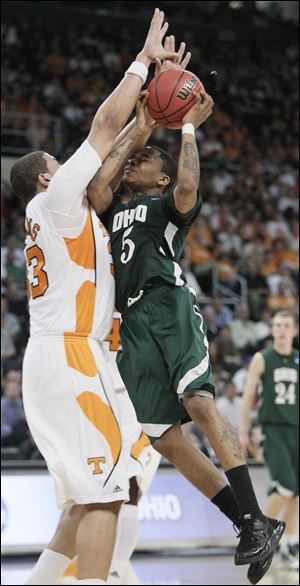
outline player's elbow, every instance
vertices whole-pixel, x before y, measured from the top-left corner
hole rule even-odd
[[[97,116],[94,118],[91,129],[91,133],[99,135],[104,136],[106,140],[114,140],[118,132],[118,129],[113,119],[113,117],[103,112],[103,113],[99,112]]]
[[[177,182],[176,187],[176,194],[179,197],[183,198],[187,198],[196,197],[198,185],[196,183],[193,179],[189,179],[181,182]]]
[[[114,138],[120,130],[120,124],[117,123],[117,119],[116,112],[112,112],[111,110],[105,110],[102,112],[100,110],[94,121],[99,129],[103,130],[104,128],[106,132],[111,132]]]
[[[188,213],[195,205],[197,201],[197,187],[191,181],[190,185],[189,183],[181,185],[177,185],[174,191],[174,198],[176,209],[181,213]]]

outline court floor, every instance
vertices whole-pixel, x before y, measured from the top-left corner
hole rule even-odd
[[[133,557],[133,566],[142,583],[146,585],[241,585],[249,584],[247,574],[248,566],[234,566],[232,555],[220,556],[216,555],[191,557],[156,557],[152,555],[142,556],[140,554]],[[34,558],[6,558],[2,560],[1,577],[1,585],[20,585],[25,583],[35,562]],[[272,585],[294,585],[299,584],[299,572],[277,570],[275,560],[266,575],[259,584]]]

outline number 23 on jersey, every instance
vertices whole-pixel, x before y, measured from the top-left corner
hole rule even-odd
[[[29,301],[30,296],[35,299],[44,295],[49,286],[47,273],[44,269],[45,261],[44,254],[42,250],[37,244],[25,250],[27,265],[27,274],[28,296]]]

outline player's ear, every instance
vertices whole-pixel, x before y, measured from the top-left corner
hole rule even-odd
[[[46,173],[42,173],[38,175],[38,182],[45,188],[47,188],[49,183],[51,179],[51,174],[47,172]]]
[[[161,187],[165,188],[170,182],[170,177],[167,175],[160,175],[158,179],[158,185]]]

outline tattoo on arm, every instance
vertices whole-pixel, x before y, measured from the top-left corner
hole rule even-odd
[[[186,172],[190,173],[196,185],[198,186],[200,179],[200,172],[199,157],[196,142],[190,143],[192,142],[184,141],[182,147],[183,145],[183,167],[186,171]]]
[[[141,138],[141,134],[135,129],[133,129],[116,148],[111,151],[105,160],[102,166],[94,176],[90,184],[91,185],[96,187],[98,181],[101,181],[104,176],[109,184],[115,178],[125,165],[130,157],[136,149]]]

